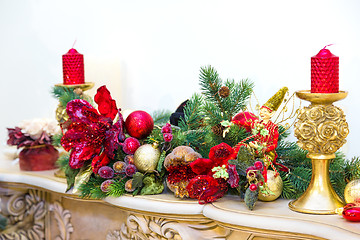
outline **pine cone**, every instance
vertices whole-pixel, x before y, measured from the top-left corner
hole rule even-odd
[[[225,127],[220,124],[218,124],[212,127],[212,131],[215,135],[222,136],[223,134],[223,130],[224,132]]]
[[[220,96],[220,97],[225,98],[226,98],[230,95],[230,91],[228,87],[226,86],[222,86],[219,90],[218,92]]]

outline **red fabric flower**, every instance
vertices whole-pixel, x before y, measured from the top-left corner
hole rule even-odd
[[[221,143],[211,148],[209,153],[209,157],[213,162],[214,160],[214,166],[228,165],[227,164],[228,160],[237,158],[236,157],[236,155],[234,155],[234,149],[229,145],[225,143]]]
[[[91,164],[94,173],[98,173],[100,168],[109,164],[110,160],[110,159],[104,151],[101,155],[97,156],[94,157]]]
[[[233,187],[238,186],[239,178],[235,169],[235,165],[229,165],[228,160],[236,158],[233,148],[229,145],[225,143],[222,143],[211,148],[209,154],[209,159],[199,158],[190,164],[192,171],[198,175],[190,180],[189,184],[187,185],[187,189],[191,198],[195,198],[198,199],[200,204],[212,202],[222,197],[226,193],[227,189],[227,183],[225,179],[221,178],[214,179],[212,169],[218,166],[226,165],[229,176],[228,183]]]
[[[214,166],[214,161],[210,160],[212,159],[199,158],[198,159],[190,163],[190,168],[191,166],[192,171],[198,175],[208,175],[210,171],[210,176],[211,174],[211,170]]]
[[[118,112],[118,111],[115,100],[113,100],[110,94],[110,93],[106,87],[107,86],[103,86],[99,88],[98,87],[97,92],[94,98],[95,101],[98,105],[98,109],[101,114],[102,115],[110,118],[113,120]]]
[[[105,115],[101,114],[86,101],[81,99],[76,99],[69,102],[66,109],[69,116],[69,124],[61,140],[61,144],[67,152],[71,150],[69,162],[70,167],[74,169],[81,168],[87,160],[92,160],[92,169],[95,174],[101,166],[107,165],[114,156],[114,152],[119,146],[119,141],[123,141],[125,137],[123,130],[123,119],[119,111],[119,121],[113,124],[112,119],[107,113]],[[98,91],[102,96],[98,95],[98,99],[111,99],[105,86],[103,86],[102,90]]]
[[[211,203],[224,196],[227,190],[227,186],[225,180],[220,178],[218,179],[214,179],[213,177],[206,175],[198,175],[190,180],[190,181],[186,188],[189,193],[190,198],[193,198],[198,199],[200,204]]]
[[[227,181],[227,183],[232,187],[230,188],[235,188],[239,186],[239,182],[240,178],[236,169],[236,166],[232,164],[228,164],[227,173],[228,171],[229,177]]]

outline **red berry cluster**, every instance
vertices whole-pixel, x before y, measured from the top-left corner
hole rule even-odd
[[[162,127],[161,132],[163,135],[163,139],[164,137],[165,142],[171,142],[173,138],[171,124],[167,123]]]

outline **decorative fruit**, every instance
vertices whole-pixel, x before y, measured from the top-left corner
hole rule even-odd
[[[154,126],[154,122],[152,117],[151,116],[151,115],[144,111],[138,110],[140,111],[135,111],[133,112],[126,118],[125,123],[125,128],[127,132],[129,135],[138,139],[142,139],[147,137],[148,136],[149,136],[152,131]]]
[[[157,166],[160,156],[160,151],[157,146],[149,144],[145,144],[141,146],[135,151],[134,158],[134,163],[137,169],[141,172],[151,172],[155,170]]]
[[[266,196],[260,193],[259,194],[258,199],[262,201],[272,201],[276,199],[281,195],[283,188],[283,183],[282,178],[278,174],[276,175],[274,171],[270,170],[267,170],[267,183],[266,183],[269,189],[273,194],[267,195]]]
[[[177,146],[171,153],[167,155],[164,161],[164,167],[170,172],[166,180],[167,185],[170,191],[174,192],[175,196],[182,198],[189,197],[189,193],[186,188],[189,182],[190,178],[194,177],[196,175],[191,170],[189,164],[199,158],[201,158],[201,155],[188,146]]]
[[[140,144],[139,140],[133,137],[128,137],[130,138],[126,138],[122,145],[123,150],[126,154],[133,155],[138,148],[139,148],[141,144]]]

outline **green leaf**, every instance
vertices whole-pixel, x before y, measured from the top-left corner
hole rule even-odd
[[[87,164],[89,165],[85,165],[81,168],[80,169],[79,173],[77,174],[74,180],[74,187],[72,193],[77,194],[81,193],[79,187],[83,184],[87,182],[88,182],[89,179],[93,172],[92,169],[91,164]]]
[[[160,154],[160,158],[158,162],[157,169],[158,172],[162,172],[163,168],[164,168],[163,164],[166,156],[166,151],[162,151],[161,156]]]
[[[244,200],[247,207],[252,211],[255,206],[256,201],[257,203],[259,191],[258,189],[254,191],[251,191],[248,187],[245,192],[245,195]]]
[[[144,174],[140,173],[141,172],[136,172],[133,176],[132,186],[136,189],[137,188],[141,188],[143,186],[143,182]]]

